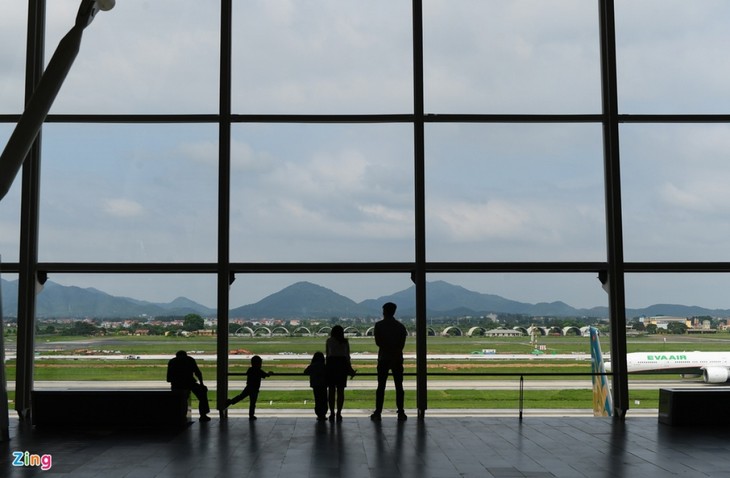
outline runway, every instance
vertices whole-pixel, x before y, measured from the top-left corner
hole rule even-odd
[[[33,388],[37,390],[62,390],[153,389],[166,390],[170,385],[163,380],[146,381],[36,381]],[[494,379],[482,378],[453,378],[445,379],[440,375],[428,379],[428,390],[519,390],[520,381],[518,376]],[[586,361],[590,360],[590,355],[581,353],[560,355],[550,354],[541,355],[519,354],[429,354],[428,361],[450,361],[487,362],[495,360],[539,361],[550,360],[565,360]],[[528,375],[524,377],[523,390],[551,390],[592,389],[591,377],[586,377],[546,379],[542,377],[532,377]],[[57,360],[82,361],[87,360],[118,361],[165,361],[171,359],[171,355],[151,354],[142,355],[104,354],[95,354],[85,355],[39,355],[34,358],[38,361]],[[629,388],[636,390],[658,390],[662,388],[690,388],[708,386],[698,379],[682,379],[678,376],[660,380],[629,379]],[[263,385],[265,389],[274,391],[309,390],[308,378],[303,375],[290,374],[286,376],[276,376],[266,380]],[[350,390],[373,390],[377,387],[375,378],[372,374],[368,376],[359,376],[347,383]],[[306,361],[310,359],[309,354],[277,354],[261,355],[266,363],[292,361]],[[243,388],[245,384],[245,378],[231,375],[228,390]],[[378,355],[369,353],[357,353],[352,355],[353,361],[369,360],[374,362]],[[216,361],[218,356],[192,352],[191,355],[201,362]],[[233,362],[250,361],[251,355],[229,355],[229,360]],[[416,390],[416,380],[407,376],[404,385],[407,390]],[[212,390],[217,390],[216,377],[207,377],[206,385]],[[13,391],[16,387],[14,381],[9,381],[8,390]],[[415,359],[415,354],[406,354],[406,360]],[[393,389],[392,379],[388,383],[388,389]],[[13,352],[6,359],[14,358]]]
[[[556,360],[589,361],[591,355],[583,353],[573,354],[545,354],[541,355],[525,354],[428,354],[428,361],[467,361],[471,362],[516,360],[521,361],[543,361]],[[35,360],[168,360],[173,357],[169,354],[151,354],[129,355],[114,353],[105,354],[95,353],[87,354],[41,354],[36,356]],[[281,354],[260,354],[264,363],[284,361],[311,361],[311,354],[279,353]],[[377,361],[377,353],[353,353],[351,357],[352,361]],[[217,361],[217,355],[213,354],[193,353],[188,353],[198,361]],[[228,356],[228,361],[250,361],[252,354],[232,354]],[[403,355],[406,361],[416,361],[416,354],[408,353]],[[16,358],[14,351],[6,353],[6,360],[12,360]]]

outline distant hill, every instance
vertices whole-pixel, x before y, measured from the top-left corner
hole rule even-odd
[[[472,315],[479,313],[499,312],[520,314],[529,309],[532,305],[506,299],[497,295],[487,294],[472,291],[460,286],[454,285],[444,281],[428,282],[426,290],[429,314],[437,316],[463,316],[465,311],[471,311]],[[370,299],[360,303],[379,312],[383,303],[390,301],[398,304],[398,314],[404,316],[415,316],[415,285],[407,289],[388,296],[384,296],[377,299]]]
[[[390,301],[398,303],[398,317],[411,317],[415,315],[415,287],[358,303],[327,288],[308,282],[297,282],[257,302],[232,309],[229,317],[250,319],[271,318],[287,319],[296,318],[380,318],[382,303]],[[182,316],[192,313],[214,318],[216,311],[181,296],[168,303],[154,303],[126,297],[113,296],[97,289],[61,285],[48,280],[38,298],[37,317],[72,318],[118,318],[170,316]],[[443,281],[434,281],[427,284],[428,316],[433,317],[462,317],[467,315],[478,316],[493,313],[504,313],[551,317],[590,317],[605,318],[609,314],[606,306],[587,309],[577,309],[560,301],[533,304],[510,300],[497,295],[477,292]],[[627,317],[666,315],[683,317],[700,316],[729,317],[730,311],[672,304],[657,304],[641,309],[627,309]],[[1,280],[4,315],[14,317],[17,309],[17,281]]]
[[[94,288],[82,288],[74,286],[64,286],[48,280],[44,286],[43,291],[38,295],[36,305],[36,313],[37,317],[70,318],[126,318],[148,316],[152,317],[165,315],[182,316],[192,313],[208,316],[215,316],[215,311],[188,299],[180,297],[169,303],[155,303],[124,297],[113,296]],[[5,316],[15,316],[17,309],[18,282],[2,280],[3,311]]]
[[[324,287],[308,282],[298,282],[255,303],[232,309],[229,314],[230,318],[241,317],[295,318],[324,317],[378,317],[380,312],[368,309],[350,299]]]

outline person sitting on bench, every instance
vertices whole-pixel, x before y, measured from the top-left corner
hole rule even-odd
[[[207,394],[208,388],[204,385],[202,373],[193,357],[188,356],[185,351],[181,350],[177,352],[175,357],[168,362],[167,375],[167,382],[171,383],[171,390],[186,390],[193,393],[197,397],[199,404],[200,421],[210,421],[208,414],[210,410]]]

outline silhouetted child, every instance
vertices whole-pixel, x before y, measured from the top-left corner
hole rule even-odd
[[[310,387],[312,388],[315,402],[314,410],[318,420],[326,420],[326,416],[328,408],[327,384],[325,362],[325,355],[321,352],[315,352],[308,367],[307,366],[303,373],[309,375]]]
[[[262,379],[266,378],[273,375],[273,371],[268,373],[262,370],[262,360],[260,356],[256,355],[251,358],[251,364],[246,373],[247,377],[246,382],[246,386],[240,394],[231,399],[227,399],[226,404],[226,408],[237,403],[246,397],[250,397],[249,414],[249,420],[256,420],[255,412],[256,404],[261,384]]]

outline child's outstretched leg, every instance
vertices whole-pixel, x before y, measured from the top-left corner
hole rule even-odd
[[[247,388],[244,388],[244,389],[240,394],[236,396],[231,399],[227,399],[226,402],[226,408],[239,402],[245,398],[249,396],[249,392]]]

